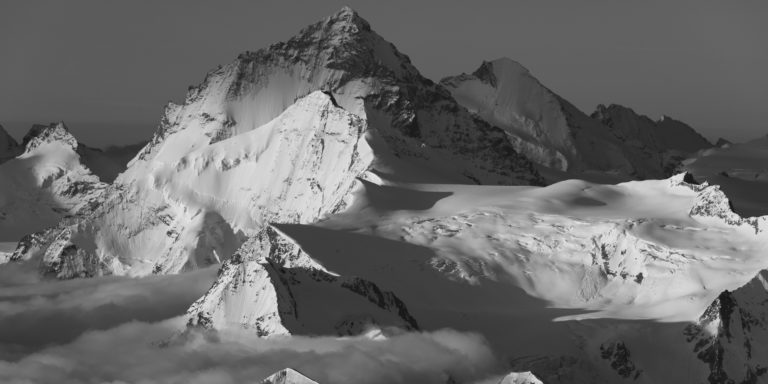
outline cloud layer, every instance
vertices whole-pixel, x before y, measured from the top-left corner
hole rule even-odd
[[[215,276],[215,268],[176,276],[157,276],[139,279],[112,277],[61,282],[39,281],[14,269],[15,280],[0,285],[0,382],[7,383],[236,383],[255,382],[282,368],[291,367],[322,383],[445,383],[450,377],[460,382],[471,382],[498,371],[499,365],[482,336],[447,330],[425,333],[401,333],[379,341],[371,338],[293,337],[262,339],[245,330],[214,333],[179,333],[184,327],[183,313],[191,302],[204,293]],[[10,265],[0,268],[0,275],[8,275]]]

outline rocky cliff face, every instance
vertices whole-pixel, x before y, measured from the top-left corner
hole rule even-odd
[[[764,342],[768,337],[768,271],[762,271],[744,286],[732,291],[723,291],[700,317],[697,323],[689,325],[685,330],[686,341],[690,343],[697,358],[706,364],[709,370],[707,380],[711,383],[738,383],[742,384],[763,382],[768,375],[768,349]]]
[[[712,148],[713,144],[687,124],[683,122],[667,116],[662,116],[659,120],[655,121],[655,127],[654,131],[662,147],[668,150],[675,150],[687,153],[693,153],[700,150]]]

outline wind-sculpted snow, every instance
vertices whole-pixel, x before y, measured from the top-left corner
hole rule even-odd
[[[35,242],[35,247],[26,246],[14,255],[14,259],[41,260],[43,269],[61,278],[107,274],[145,275],[151,273],[171,273],[221,262],[233,253],[249,233],[255,233],[268,221],[310,223],[348,203],[344,200],[356,177],[370,166],[372,154],[364,138],[365,121],[335,106],[330,96],[317,92],[300,100],[277,118],[259,128],[213,144],[194,147],[175,154],[174,140],[186,141],[194,138],[195,130],[178,135],[159,148],[159,155],[151,161],[136,161],[106,193],[102,203],[84,218],[63,221]]]
[[[362,279],[339,276],[328,271],[318,264],[298,246],[272,227],[268,227],[241,247],[232,258],[224,263],[212,288],[188,310],[188,326],[220,330],[232,327],[250,329],[261,336],[297,334],[320,335],[336,334],[341,335],[359,334],[371,327],[383,327],[394,326],[406,329],[417,329],[416,321],[409,314],[403,302],[390,292],[384,291],[371,282]]]

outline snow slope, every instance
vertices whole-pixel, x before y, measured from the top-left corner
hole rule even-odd
[[[268,227],[241,247],[222,267],[217,280],[205,296],[192,305],[188,312],[188,325],[220,330],[232,327],[252,329],[261,336],[300,334],[317,335],[357,335],[373,327],[394,326],[405,329],[416,329],[417,325],[401,301],[390,292],[383,291],[371,282],[356,278],[347,278],[326,270],[289,239],[273,227]]]
[[[82,220],[65,221],[35,244],[20,249],[15,258],[42,261],[44,267],[60,277],[89,276],[104,274],[145,275],[151,273],[170,273],[220,262],[230,256],[244,240],[245,234],[257,232],[267,221],[310,222],[345,205],[344,197],[355,177],[369,166],[372,159],[371,152],[364,139],[365,121],[335,106],[330,96],[317,91],[302,99],[274,120],[259,128],[211,145],[174,152],[175,146],[164,147],[154,162],[138,160],[111,186],[100,206]],[[195,140],[195,129],[175,137],[178,141]]]
[[[82,162],[77,150],[79,144],[62,123],[46,126],[38,125],[33,127],[23,140],[23,153],[12,159],[0,164],[0,241],[17,241],[25,235],[54,225],[64,217],[76,216],[94,204],[100,197],[106,187]]]
[[[530,372],[512,372],[503,378],[498,384],[543,384],[535,375]]]
[[[242,54],[234,62],[210,72],[201,85],[191,88],[183,105],[168,104],[157,133],[116,180],[92,214],[82,220],[62,222],[57,228],[19,247],[15,260],[43,261],[43,268],[62,278],[106,274],[145,275],[151,273],[171,273],[223,261],[248,237],[260,231],[267,222],[309,223],[344,206],[352,180],[370,167],[380,174],[395,174],[407,179],[469,183],[536,184],[543,181],[528,160],[517,154],[504,132],[468,114],[442,88],[422,77],[406,57],[370,29],[369,24],[348,7],[340,12],[301,31],[295,38],[259,51]]]
[[[318,384],[317,382],[312,380],[298,372],[290,368],[286,368],[275,373],[267,377],[260,382],[260,384]]]
[[[679,175],[667,180],[632,182],[611,186],[571,180],[544,188],[360,183],[353,207],[316,225],[275,225],[324,268],[344,276],[359,276],[398,296],[422,329],[428,330],[446,327],[482,333],[503,356],[507,356],[515,371],[531,370],[544,382],[622,382],[627,378],[643,383],[684,382],[694,376],[704,381],[713,371],[708,362],[700,359],[686,332],[724,291],[734,291],[747,284],[768,262],[762,253],[768,243],[767,218],[742,218],[730,211],[727,197],[715,186],[690,184],[690,178]],[[666,362],[672,359],[686,363],[687,369],[670,369]],[[734,377],[742,374],[729,368],[727,373]],[[648,334],[668,340],[661,344]],[[757,343],[764,337],[755,332],[754,339]]]

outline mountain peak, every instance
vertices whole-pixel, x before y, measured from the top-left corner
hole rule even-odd
[[[260,384],[317,384],[317,382],[309,378],[297,371],[291,368],[285,368],[267,377],[260,382]]]
[[[348,6],[344,6],[336,13],[326,18],[323,22],[323,24],[336,33],[356,33],[362,31],[370,31],[371,29],[370,24],[358,14],[355,10]]]
[[[484,82],[496,88],[499,78],[506,78],[512,76],[517,77],[530,74],[527,68],[526,68],[518,62],[506,57],[502,57],[491,61],[484,61],[481,65],[472,75]]]
[[[55,142],[60,142],[69,146],[75,151],[78,147],[78,143],[74,136],[69,131],[64,122],[60,122],[47,125],[37,124],[33,125],[32,127],[24,137],[22,141],[22,146],[25,147],[25,152],[30,152],[44,144]]]
[[[342,8],[333,15],[332,14],[331,18],[345,18],[351,20],[358,19],[362,20],[359,15],[358,12],[349,6],[343,6]]]
[[[524,66],[520,63],[514,60],[507,57],[501,57],[490,62],[497,71],[513,71],[523,73],[529,73],[530,71]]]

